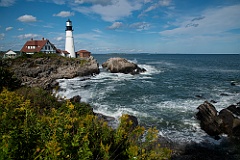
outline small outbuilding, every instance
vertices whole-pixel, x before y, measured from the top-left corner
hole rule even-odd
[[[79,50],[77,53],[77,57],[82,58],[89,58],[91,56],[91,52],[90,52],[86,50]]]
[[[9,50],[4,54],[3,58],[16,58],[17,57],[17,53],[11,50]]]
[[[70,53],[67,51],[59,49],[57,49],[57,54],[59,54],[61,56],[70,58]]]

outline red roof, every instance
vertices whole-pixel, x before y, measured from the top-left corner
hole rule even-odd
[[[69,52],[64,50],[58,49],[57,48],[57,53],[58,53],[71,54]]]
[[[71,54],[67,51],[63,50],[62,52],[65,54]]]
[[[32,53],[36,52],[40,52],[43,47],[44,47],[47,42],[48,42],[50,43],[48,39],[44,39],[44,38],[41,40],[35,40],[31,39],[31,40],[26,42],[23,47],[22,46],[21,52],[27,52],[25,53],[29,52],[33,52]],[[27,46],[35,46],[35,48],[30,48]]]
[[[86,50],[79,50],[77,53],[77,54],[82,53],[92,53]]]

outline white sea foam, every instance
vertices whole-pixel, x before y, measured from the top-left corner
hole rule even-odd
[[[164,71],[161,71],[163,70],[158,69],[155,67],[150,65],[144,64],[139,64],[139,67],[142,68],[147,69],[145,70],[147,71],[140,74],[147,75],[158,74]]]

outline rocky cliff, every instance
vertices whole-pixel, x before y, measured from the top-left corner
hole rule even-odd
[[[32,58],[19,58],[14,60],[10,60],[6,62],[6,64],[10,69],[11,71],[15,73],[16,77],[22,81],[22,85],[25,85],[31,87],[40,87],[46,89],[50,89],[56,86],[57,84],[56,79],[67,78],[65,79],[72,78],[79,76],[85,76],[97,74],[99,73],[99,67],[97,62],[92,56],[88,59],[73,59],[57,56],[44,56],[46,57]]]

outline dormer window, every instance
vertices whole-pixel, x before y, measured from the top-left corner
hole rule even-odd
[[[35,46],[27,46],[28,49],[35,49],[37,47]]]

